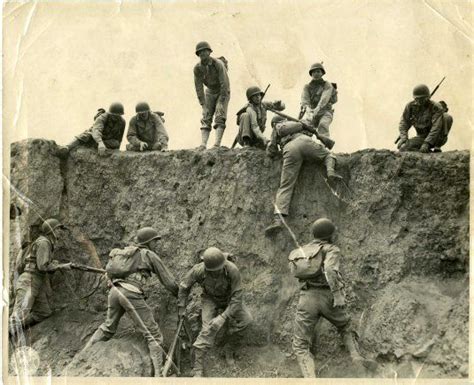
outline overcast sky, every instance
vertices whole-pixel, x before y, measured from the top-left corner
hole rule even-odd
[[[326,80],[338,83],[339,101],[335,106],[335,118],[329,131],[336,142],[335,152],[351,152],[368,147],[393,149],[401,113],[416,84],[425,83],[432,88],[444,76],[448,76],[433,99],[446,101],[455,120],[446,150],[470,148],[472,122],[472,6],[466,1],[303,1],[215,2],[195,3],[175,2],[137,3],[116,2],[4,4],[3,17],[4,38],[3,109],[4,144],[30,137],[46,137],[65,145],[76,135],[90,127],[97,107],[108,108],[111,102],[120,101],[125,105],[127,127],[138,101],[147,100],[153,109],[164,111],[171,149],[195,147],[200,143],[200,126],[201,110],[195,94],[192,69],[197,61],[194,50],[197,41],[206,40],[213,46],[213,56],[224,56],[228,59],[231,90],[227,127],[222,144],[230,146],[236,134],[235,112],[246,103],[245,89],[255,84],[263,88],[271,82],[266,100],[282,99],[287,105],[287,114],[298,115],[302,87],[309,81],[308,68],[314,62],[323,60],[327,71]]]

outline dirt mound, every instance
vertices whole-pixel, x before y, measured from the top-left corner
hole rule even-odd
[[[154,225],[163,236],[160,253],[178,279],[199,259],[200,252],[211,245],[232,253],[242,273],[245,301],[255,321],[244,342],[238,375],[260,377],[300,377],[291,349],[292,324],[297,298],[297,285],[287,269],[287,255],[295,247],[310,240],[308,225],[320,216],[331,217],[340,230],[338,242],[343,254],[342,269],[347,281],[349,304],[364,353],[378,360],[380,367],[379,376],[415,377],[422,365],[421,376],[461,377],[467,375],[468,349],[468,303],[467,288],[469,193],[469,154],[465,151],[428,155],[369,150],[339,155],[338,167],[346,183],[336,190],[326,183],[323,167],[317,164],[305,164],[296,187],[289,220],[292,233],[283,232],[273,239],[264,238],[263,231],[272,218],[272,204],[279,182],[281,161],[268,159],[261,150],[213,150],[202,152],[186,150],[163,153],[117,153],[104,160],[87,148],[73,151],[67,161],[60,161],[54,154],[55,144],[33,140],[12,144],[11,183],[22,195],[12,192],[12,203],[22,208],[22,214],[11,222],[10,256],[15,254],[27,226],[38,222],[39,215],[59,217],[73,230],[57,249],[58,258],[103,267],[110,249],[123,246],[132,240],[137,228]],[[40,354],[55,374],[94,375],[147,376],[150,364],[143,356],[146,349],[131,326],[112,340],[93,347],[91,352],[78,354],[86,342],[75,334],[70,336],[71,345],[64,345],[52,339]],[[31,329],[32,336],[47,334],[52,327],[64,335],[77,326],[67,315],[72,310],[93,321],[81,325],[82,333],[90,335],[105,317],[107,287],[97,275],[74,271],[54,274],[52,282],[56,315]],[[355,373],[334,328],[322,320],[314,343],[317,369],[320,377],[349,377],[363,375]],[[148,284],[149,301],[169,343],[176,325],[176,300],[166,292],[155,279]],[[215,366],[208,368],[211,376],[235,376],[236,372],[224,365],[217,350]],[[199,331],[199,303],[194,299],[190,305],[193,331]],[[106,354],[112,354],[118,359],[98,365]],[[48,350],[58,353],[63,359],[49,359]],[[119,354],[136,364],[126,366]],[[35,203],[26,205],[24,195]],[[192,297],[198,300],[199,290]]]

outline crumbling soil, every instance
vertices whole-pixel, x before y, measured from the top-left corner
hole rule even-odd
[[[300,372],[291,349],[292,324],[297,300],[297,283],[287,269],[287,256],[293,248],[310,240],[308,225],[317,218],[327,216],[337,224],[339,235],[337,242],[343,252],[342,271],[346,279],[349,304],[362,352],[380,363],[377,373],[362,373],[353,367],[334,327],[323,319],[315,332],[314,351],[318,377],[468,377],[469,154],[466,150],[429,155],[411,153],[401,154],[385,150],[365,150],[350,154],[338,154],[338,168],[344,178],[344,185],[332,186],[326,182],[323,166],[313,163],[304,165],[296,187],[289,220],[291,232],[286,230],[271,239],[265,237],[263,231],[272,218],[272,204],[279,182],[281,161],[268,159],[263,151],[253,149],[196,151],[184,150],[165,153],[117,153],[108,158],[99,158],[93,150],[82,148],[73,151],[67,160],[60,160],[54,155],[56,146],[53,142],[30,140],[12,144],[11,150],[11,202],[21,208],[22,214],[11,221],[10,258],[14,258],[21,242],[36,231],[41,218],[56,216],[71,228],[71,234],[56,249],[56,258],[103,268],[110,248],[123,246],[132,241],[137,228],[153,225],[163,235],[160,254],[179,280],[208,246],[216,246],[232,254],[242,273],[245,302],[254,319],[234,368],[226,367],[220,346],[208,356],[207,375],[219,377],[301,377]],[[152,372],[145,342],[125,315],[115,338],[82,351],[87,339],[105,318],[107,289],[105,281],[95,274],[73,271],[55,273],[52,277],[54,315],[28,330],[27,343],[39,354],[40,362],[36,374],[87,376],[150,376]],[[177,324],[176,301],[154,278],[148,284],[148,300],[169,344]],[[188,310],[195,336],[199,329],[199,290],[195,290]],[[190,375],[190,357],[186,350],[183,354],[183,375]]]

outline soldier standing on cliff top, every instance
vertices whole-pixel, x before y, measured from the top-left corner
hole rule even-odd
[[[115,150],[120,148],[126,123],[122,116],[124,113],[124,106],[120,103],[113,103],[110,107],[108,113],[101,109],[94,119],[94,123],[92,127],[76,137],[71,143],[59,150],[59,156],[66,157],[71,149],[82,145],[96,147],[100,156],[104,156],[109,155],[108,150]]]
[[[173,276],[159,257],[155,254],[154,250],[160,237],[155,229],[147,226],[137,231],[137,246],[130,245],[124,249],[113,249],[110,254],[111,258],[106,266],[107,274],[111,279],[112,283],[108,298],[108,307],[106,320],[97,330],[86,345],[85,349],[99,341],[107,341],[115,334],[121,318],[126,312],[133,321],[146,340],[148,345],[151,359],[153,364],[155,377],[161,377],[163,357],[163,337],[160,329],[153,316],[153,312],[145,301],[144,285],[152,273],[156,274],[164,287],[176,296],[178,292],[178,286]]]
[[[431,95],[429,89],[426,85],[422,84],[415,87],[413,91],[413,96],[414,100],[408,103],[405,108],[402,115],[399,126],[400,138],[397,146],[400,151],[418,151],[424,153],[441,151],[439,150],[447,141],[449,131],[450,127],[448,122],[449,118],[444,115],[444,110],[442,105],[431,100]],[[414,138],[408,139],[408,132],[411,126],[414,126],[417,134]]]
[[[289,121],[279,116],[275,116],[272,120],[272,125],[273,129],[271,141],[267,147],[267,154],[272,157],[278,150],[279,145],[283,152],[283,164],[281,174],[280,186],[276,195],[274,206],[274,221],[265,230],[266,235],[271,235],[283,228],[283,218],[288,216],[293,193],[301,167],[306,160],[318,160],[324,162],[327,172],[328,179],[331,181],[341,180],[343,178],[335,172],[336,160],[335,156],[319,142],[312,140],[313,132],[309,130],[311,127],[300,122]]]
[[[216,131],[216,137],[214,147],[219,147],[225,130],[228,104],[230,99],[230,85],[225,62],[221,58],[217,59],[210,56],[212,50],[209,44],[203,41],[197,44],[195,52],[201,61],[194,66],[194,79],[196,92],[198,100],[202,108],[201,132],[202,138],[202,142],[198,149],[205,150],[210,134],[213,117],[214,117],[214,127]],[[204,85],[207,87],[204,92]]]
[[[377,365],[375,361],[362,357],[359,351],[355,332],[351,326],[351,320],[346,308],[343,280],[339,270],[341,257],[339,248],[333,244],[336,229],[333,223],[327,218],[321,218],[313,223],[310,229],[315,239],[310,243],[293,251],[289,257],[290,268],[295,277],[299,279],[300,291],[294,327],[293,348],[304,377],[315,377],[315,369],[314,358],[310,351],[315,327],[321,316],[336,326],[340,334],[354,364],[375,370]]]
[[[49,274],[58,270],[71,270],[71,263],[62,264],[52,258],[55,245],[58,239],[61,238],[64,227],[58,220],[51,218],[44,221],[41,227],[42,234],[27,249],[23,250],[16,262],[16,271],[12,273],[20,276],[13,280],[15,300],[10,320],[9,330],[11,335],[19,335],[23,328],[39,322],[51,315],[52,311],[49,304],[48,297],[52,294],[49,279]]]
[[[189,293],[194,284],[198,283],[203,289],[201,302],[202,310],[202,329],[193,345],[195,349],[194,377],[203,377],[204,358],[205,354],[214,344],[217,333],[227,323],[229,336],[227,340],[226,351],[226,360],[228,364],[233,365],[233,353],[243,339],[243,332],[253,319],[242,303],[241,275],[237,266],[228,260],[223,252],[217,248],[209,247],[203,254],[203,262],[195,265],[185,276],[179,285],[178,304],[178,312],[180,317],[184,316]]]
[[[329,137],[329,127],[333,119],[334,110],[332,107],[337,101],[337,90],[333,84],[323,79],[323,77],[326,73],[322,63],[315,63],[310,67],[309,74],[312,78],[310,82],[304,86],[303,92],[301,98],[301,109],[300,118],[303,118],[311,123],[318,131],[322,135]]]
[[[247,89],[246,94],[249,103],[238,112],[238,116],[239,132],[237,140],[240,145],[246,147],[258,147],[264,149],[269,141],[263,134],[266,125],[267,117],[267,108],[271,108],[280,111],[284,110],[285,106],[280,100],[272,102],[262,101],[264,94],[259,87],[254,86]]]
[[[167,151],[168,147],[168,135],[162,121],[161,117],[157,114],[151,111],[147,102],[141,102],[136,105],[136,110],[137,114],[130,120],[127,134],[127,138],[129,142],[125,148],[129,151]]]

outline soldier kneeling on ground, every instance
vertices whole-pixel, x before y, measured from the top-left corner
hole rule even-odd
[[[402,115],[399,126],[399,140],[397,146],[400,151],[418,151],[423,153],[436,152],[440,152],[443,145],[447,142],[448,136],[452,123],[452,119],[450,115],[445,113],[445,110],[441,104],[431,100],[431,95],[429,89],[426,85],[422,84],[415,87],[413,91],[413,98],[415,99],[407,104]],[[415,127],[417,135],[409,140],[408,136],[408,132],[411,126]]]
[[[100,108],[94,119],[94,123],[92,127],[81,134],[75,137],[75,139],[65,147],[61,147],[58,151],[58,155],[65,159],[71,150],[79,146],[84,146],[98,148],[98,152],[99,156],[106,156],[111,154],[110,150],[116,150],[120,148],[126,123],[122,116],[124,113],[124,106],[120,103],[112,103],[108,112]]]
[[[238,267],[228,260],[223,252],[215,247],[210,247],[204,251],[202,258],[203,262],[197,264],[186,274],[179,287],[178,302],[178,312],[180,317],[185,316],[188,295],[194,284],[198,283],[203,289],[201,300],[202,312],[202,329],[193,345],[195,349],[194,377],[203,377],[204,358],[207,351],[214,346],[216,337],[220,329],[227,323],[228,329],[227,343],[225,350],[226,360],[229,365],[234,365],[233,354],[242,341],[244,331],[252,321],[252,318],[242,302],[241,276]]]
[[[284,103],[279,100],[274,102],[262,101],[264,94],[259,87],[254,86],[247,89],[246,94],[249,103],[240,110],[237,114],[237,123],[239,126],[239,131],[237,139],[238,143],[244,147],[256,147],[264,149],[269,141],[263,134],[266,128],[267,114],[267,109],[270,108],[281,112],[285,107]]]
[[[168,151],[168,135],[164,126],[162,118],[156,113],[151,111],[147,102],[141,102],[136,105],[136,110],[137,114],[130,120],[127,134],[127,138],[129,142],[125,148],[129,151]]]
[[[49,274],[59,270],[71,270],[71,263],[61,263],[53,259],[53,252],[58,239],[62,237],[64,227],[57,219],[51,218],[44,221],[41,227],[42,234],[30,245],[22,250],[17,259],[15,266],[14,276],[12,280],[15,296],[13,308],[10,320],[9,331],[11,336],[20,336],[23,329],[36,323],[40,322],[52,314],[48,298],[52,293],[49,280]]]
[[[313,223],[311,230],[315,239],[310,243],[293,251],[289,256],[289,265],[294,276],[299,279],[300,291],[294,328],[293,349],[304,377],[315,377],[315,369],[314,358],[310,351],[313,338],[314,329],[321,316],[336,326],[340,334],[354,364],[375,370],[377,366],[376,362],[360,355],[355,331],[351,327],[351,319],[346,309],[344,289],[344,283],[339,270],[340,260],[340,249],[333,244],[336,229],[333,223],[327,218],[321,218]]]
[[[88,342],[85,349],[99,341],[107,341],[116,333],[119,322],[122,316],[127,313],[133,321],[138,329],[143,335],[148,345],[155,377],[161,377],[163,358],[163,336],[150,308],[145,301],[144,285],[152,273],[156,274],[163,285],[175,296],[178,292],[178,286],[174,278],[162,261],[153,250],[154,250],[160,237],[155,229],[147,226],[137,231],[137,245],[132,245],[122,249],[113,249],[110,254],[110,259],[106,267],[107,274],[110,278],[110,290],[108,298],[108,307],[106,320],[97,330]]]

